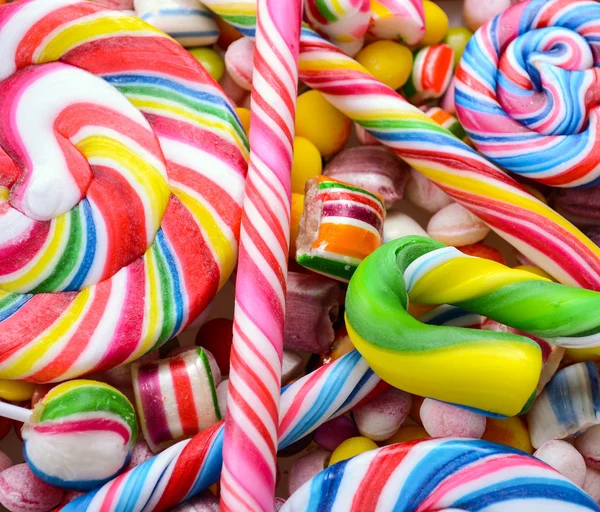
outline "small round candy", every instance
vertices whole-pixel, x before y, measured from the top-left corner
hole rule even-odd
[[[435,3],[429,0],[423,0],[423,6],[425,17],[425,34],[420,42],[420,46],[435,45],[443,40],[448,30],[449,22],[447,15],[442,8]]]
[[[9,456],[4,453],[4,452],[0,451],[0,473],[8,468],[13,466],[13,462]]]
[[[412,401],[410,394],[394,388],[390,388],[372,400],[354,409],[354,417],[358,428],[361,435],[375,441],[382,441],[387,439],[396,433],[410,412]]]
[[[426,398],[421,408],[420,415],[425,430],[433,437],[448,437],[481,438],[484,433],[486,425],[486,418],[474,412],[442,402],[428,398]]]
[[[326,468],[331,454],[329,451],[318,449],[300,457],[294,462],[290,470],[288,484],[289,495],[292,494],[306,482],[311,479]]]
[[[404,425],[392,436],[383,443],[383,445],[387,445],[427,438],[431,437],[423,427],[418,425]]]
[[[243,107],[239,107],[235,109],[239,119],[245,132],[247,136],[249,136],[250,126],[251,113],[249,109]]]
[[[506,259],[502,253],[498,250],[492,247],[482,243],[475,243],[473,244],[464,245],[457,248],[463,253],[472,256],[486,259],[494,261],[506,265]]]
[[[445,244],[458,247],[475,243],[481,241],[489,234],[490,228],[468,210],[458,203],[453,203],[442,209],[432,216],[427,226],[427,232],[430,237]]]
[[[348,459],[365,452],[378,448],[378,445],[373,441],[365,437],[353,437],[341,443],[334,451],[331,456],[328,466],[331,466],[336,463]]]
[[[456,69],[459,64],[466,45],[473,34],[467,27],[453,27],[448,30],[444,42],[454,49],[454,69]]]
[[[575,446],[584,458],[586,465],[596,469],[600,469],[600,425],[594,425],[589,428],[582,434],[575,438]]]
[[[397,89],[403,86],[407,81],[412,70],[413,60],[413,55],[409,48],[399,43],[385,40],[381,40],[370,44],[362,49],[356,56],[356,60],[362,65],[376,78],[393,89]]]
[[[11,512],[47,512],[60,503],[63,496],[63,490],[53,487],[42,481],[34,475],[26,464],[20,464],[11,467],[0,473],[0,502],[5,508]]]
[[[310,140],[324,157],[328,157],[340,151],[349,139],[352,125],[352,121],[327,101],[320,91],[311,90],[300,95],[297,100],[297,108],[295,124],[296,135]]]
[[[294,142],[294,151],[292,167],[291,182],[292,192],[298,194],[304,194],[305,190],[305,185],[308,180],[321,174],[323,169],[321,155],[314,143],[304,137],[295,137]]]
[[[0,379],[0,399],[12,402],[18,402],[30,400],[37,385],[30,383]]]
[[[314,432],[314,441],[322,448],[331,452],[335,450],[342,442],[350,438],[359,436],[359,432],[354,422],[345,416],[339,416],[320,425]]]
[[[75,380],[58,385],[45,395],[33,410],[31,420],[22,430],[24,442],[24,455],[33,473],[48,484],[67,489],[86,490],[97,488],[110,479],[128,464],[138,433],[135,411],[129,400],[118,390],[103,383],[85,380]]]
[[[581,487],[584,482],[586,474],[586,467],[585,462],[581,454],[570,444],[564,441],[556,440],[544,442],[532,455],[553,467],[567,478],[577,485]]]
[[[218,365],[222,375],[229,375],[229,361],[233,332],[233,324],[232,320],[225,318],[216,318],[207,322],[201,327],[196,336],[195,344],[202,347],[211,353],[214,357]]]
[[[475,31],[488,21],[505,10],[513,4],[511,3],[517,3],[513,0],[464,0],[463,5],[463,16],[468,27],[473,31]]]
[[[216,81],[219,81],[223,76],[225,69],[225,64],[223,59],[220,54],[211,48],[200,47],[196,48],[188,49],[189,53],[197,59],[200,63]]]
[[[414,169],[411,169],[411,174],[404,191],[404,197],[408,202],[417,207],[422,209],[428,213],[433,214],[445,207],[453,203],[453,200],[440,188],[434,183],[422,174]]]
[[[239,86],[248,91],[252,91],[253,66],[254,42],[246,37],[234,42],[229,46],[225,55],[225,66],[230,76]]]
[[[486,429],[481,439],[513,447],[527,453],[533,453],[533,448],[530,441],[528,429],[522,420],[518,417],[511,417],[506,419],[492,418],[487,418],[486,423]]]

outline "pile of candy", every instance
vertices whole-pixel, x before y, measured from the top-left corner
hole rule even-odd
[[[397,510],[600,511],[600,176],[600,145],[597,141],[600,98],[600,3],[592,0],[463,0],[464,25],[451,27],[447,11],[459,3],[407,0],[0,0],[0,441],[0,494],[0,504],[11,512],[88,511],[388,511]],[[233,304],[233,319],[216,317]],[[236,300],[221,288],[231,281]]]

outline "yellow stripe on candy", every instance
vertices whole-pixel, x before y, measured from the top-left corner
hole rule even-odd
[[[224,17],[229,16],[256,16],[256,2],[239,2],[223,3],[211,1],[204,2],[209,8],[220,16]]]
[[[101,136],[92,136],[79,141],[75,146],[87,159],[102,158],[114,161],[127,170],[135,180],[138,186],[142,188],[149,199],[153,217],[152,223],[156,230],[160,227],[162,216],[167,206],[170,195],[169,185],[159,171],[131,149],[122,143],[109,137]]]
[[[10,193],[10,191],[8,188],[1,186],[0,187],[0,202],[3,202],[8,201]]]
[[[114,35],[121,37],[126,36],[128,32],[138,35],[160,36],[171,39],[166,34],[141,20],[132,16],[125,16],[118,13],[108,11],[101,17],[85,21],[77,20],[73,25],[62,27],[58,34],[47,43],[37,54],[36,63],[45,63],[58,61],[61,57],[74,48],[84,43]]]
[[[333,9],[337,12],[338,15],[342,15],[344,14],[344,10],[340,4],[339,0],[331,0],[332,5]]]
[[[197,115],[191,110],[186,109],[178,105],[158,102],[154,100],[143,99],[129,94],[128,98],[132,104],[140,110],[155,113],[165,113],[171,117],[179,117],[200,125],[222,136],[225,133],[229,134],[246,158],[248,157],[248,151],[246,150],[245,143],[240,137],[231,124],[223,122],[217,118],[206,115],[201,116]]]
[[[93,299],[91,288],[86,288],[78,293],[76,297],[59,319],[28,345],[23,354],[11,360],[6,363],[6,369],[2,370],[1,377],[8,379],[18,379],[31,372],[35,365],[44,359],[45,355],[49,351],[58,343],[65,338],[69,330],[73,329],[77,322],[82,319],[89,301]]]
[[[30,288],[32,284],[40,279],[48,269],[54,268],[51,262],[62,253],[62,248],[67,241],[70,225],[70,218],[69,214],[63,214],[56,218],[52,223],[53,228],[49,238],[51,240],[42,247],[39,259],[20,277],[14,280],[2,283],[2,287],[5,291],[12,292],[19,292],[25,288]]]
[[[550,280],[530,272],[508,268],[501,264],[491,260],[466,257],[460,257],[445,262],[428,272],[414,284],[409,295],[411,301],[422,304],[454,304],[461,301],[476,298],[493,292],[503,286],[514,283],[528,281],[543,281],[550,282]]]
[[[371,5],[372,17],[374,18],[379,17],[384,18],[382,17],[387,17],[391,15],[391,11],[380,3],[375,0],[371,0]]]
[[[181,190],[173,189],[173,192],[192,214],[202,229],[206,234],[209,240],[212,251],[215,255],[220,269],[220,287],[224,285],[233,269],[236,260],[235,251],[230,241],[217,224],[211,214],[201,203],[185,192]]]
[[[341,65],[346,69],[359,71],[371,76],[373,76],[363,66],[354,61],[348,61],[342,58],[338,60],[337,59],[323,60],[317,58],[311,59],[307,57],[303,57],[299,62],[299,69],[303,71],[320,71],[330,69],[339,69]]]
[[[398,352],[378,347],[365,341],[346,320],[347,330],[354,344],[377,375],[385,381],[392,382],[400,389],[423,396],[433,396],[437,399],[457,404],[464,404],[494,413],[510,416],[517,415],[528,399],[530,391],[523,391],[534,389],[538,381],[542,365],[539,348],[533,345],[516,342],[510,351],[506,350],[506,340],[496,344],[488,340],[480,344],[472,342],[457,346],[419,352]],[[497,354],[505,354],[504,360],[500,360]],[[473,381],[480,383],[475,389],[472,385]],[[513,375],[510,380],[505,379],[507,374]],[[494,404],[495,408],[491,408],[489,404]]]
[[[140,350],[135,352],[144,353],[153,347],[159,337],[162,320],[162,297],[160,290],[159,276],[156,267],[155,257],[151,246],[145,253],[144,258],[147,290],[146,295],[148,299],[146,303],[147,307],[145,330]]]
[[[44,402],[48,402],[53,399],[57,398],[69,392],[82,387],[90,386],[100,388],[108,389],[114,391],[119,391],[109,385],[101,382],[90,380],[80,379],[62,383],[60,387],[56,387],[50,390],[44,397]]]

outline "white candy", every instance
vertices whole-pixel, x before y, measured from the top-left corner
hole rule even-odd
[[[439,211],[431,218],[427,227],[427,232],[430,237],[447,245],[456,246],[462,246],[475,243],[484,239],[490,231],[488,226],[481,221],[466,209],[456,202],[445,207]]]
[[[428,236],[427,232],[412,218],[408,215],[399,211],[392,211],[387,213],[384,225],[384,241],[385,243],[402,237],[411,235]]]
[[[554,468],[578,486],[582,486],[586,477],[586,467],[585,462],[581,454],[570,444],[564,441],[556,440],[545,442],[533,455]]]
[[[209,46],[217,42],[219,35],[219,31],[212,13],[197,0],[134,0],[135,11],[138,17],[168,34],[185,47]]]
[[[414,169],[411,169],[411,174],[405,188],[404,197],[412,204],[432,214],[454,202],[450,197],[429,179]]]

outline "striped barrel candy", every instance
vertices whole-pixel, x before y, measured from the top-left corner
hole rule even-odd
[[[0,97],[3,114],[0,118],[0,283],[0,378],[54,382],[108,369],[134,360],[183,331],[206,307],[229,276],[235,264],[248,147],[244,132],[231,105],[206,71],[174,41],[145,22],[91,2],[74,0],[26,0],[0,6]]]
[[[419,43],[425,34],[425,18],[423,6],[423,0],[371,0],[372,17],[369,29],[369,34],[377,39],[390,39],[394,40],[399,39],[409,45],[414,45]]]
[[[170,358],[142,363],[133,363],[131,371],[136,405],[145,439],[153,453],[161,451],[175,442],[193,436],[221,419],[214,381],[209,361],[206,354],[202,348],[190,350]]]
[[[598,94],[600,75],[600,3],[586,0],[529,0],[512,6],[479,29],[466,46],[456,77],[456,108],[459,119],[478,150],[507,170],[551,186],[570,187],[600,183],[600,145],[597,134],[599,121]]]

